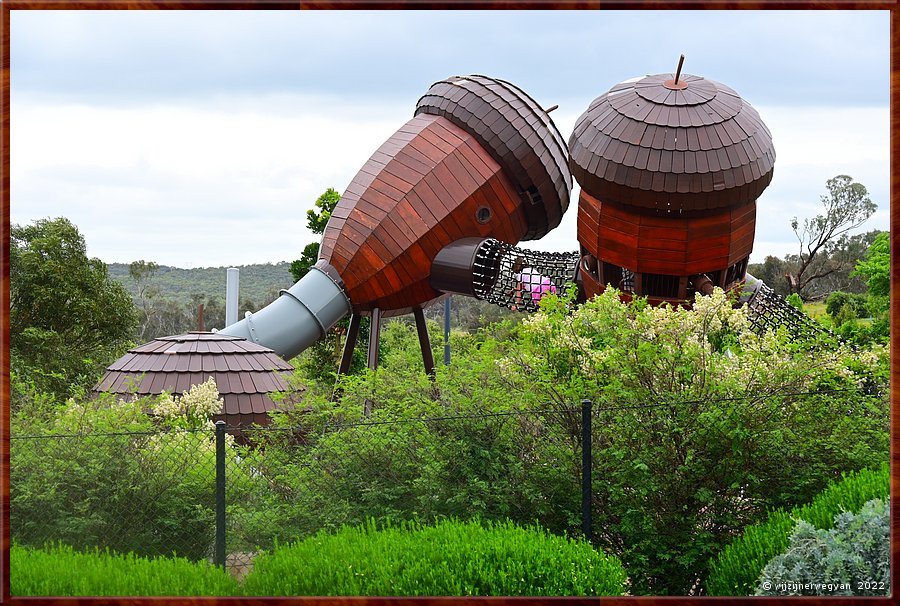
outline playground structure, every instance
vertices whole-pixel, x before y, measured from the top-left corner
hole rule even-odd
[[[681,72],[683,56],[675,73],[645,76],[620,83],[593,101],[579,119],[567,144],[545,109],[517,87],[503,80],[477,75],[447,78],[434,84],[417,102],[413,117],[376,150],[345,189],[323,233],[317,265],[272,304],[222,329],[219,338],[243,339],[287,359],[307,349],[348,313],[351,320],[338,372],[348,372],[363,316],[372,316],[368,366],[376,368],[381,317],[412,313],[415,317],[425,370],[435,372],[423,308],[452,293],[471,296],[519,311],[534,311],[545,293],[560,293],[573,284],[580,302],[613,285],[626,297],[646,296],[651,303],[691,304],[696,294],[710,294],[715,286],[739,292],[738,304],[746,305],[756,328],[787,325],[798,336],[817,332],[810,320],[745,271],[755,238],[756,201],[772,180],[775,156],[771,135],[755,110],[726,85]],[[546,253],[517,247],[521,241],[539,239],[559,225],[570,203],[574,177],[581,187],[577,219],[578,253]]]
[[[676,72],[623,81],[593,101],[579,119],[567,146],[547,111],[516,86],[502,80],[476,75],[438,81],[419,99],[412,119],[398,129],[371,157],[346,188],[326,227],[316,267],[271,305],[220,331],[259,343],[288,358],[308,348],[347,313],[352,316],[339,372],[347,372],[363,315],[373,318],[368,365],[377,367],[377,345],[381,317],[414,313],[426,370],[434,368],[422,308],[451,293],[472,296],[520,311],[535,311],[541,295],[575,285],[582,301],[612,285],[628,296],[646,296],[651,302],[689,305],[696,293],[709,294],[716,285],[726,289],[744,288],[740,303],[746,304],[757,327],[788,323],[803,333],[811,328],[789,305],[745,271],[754,240],[757,199],[772,180],[775,156],[771,135],[756,111],[727,85],[681,72],[683,56]],[[573,175],[581,187],[577,215],[580,253],[547,253],[518,248],[519,241],[539,239],[559,224],[570,203]]]

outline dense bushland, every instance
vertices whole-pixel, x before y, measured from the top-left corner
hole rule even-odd
[[[711,558],[748,525],[763,521],[769,511],[809,502],[831,479],[888,459],[887,352],[876,345],[855,352],[833,342],[796,343],[786,331],[757,335],[723,293],[697,300],[692,311],[622,302],[613,290],[577,308],[565,299],[547,297],[541,312],[516,323],[501,323],[470,334],[454,333],[452,365],[438,367],[434,381],[424,375],[414,327],[396,320],[384,326],[380,370],[341,379],[338,392],[306,378],[306,397],[300,409],[275,415],[272,429],[246,432],[250,446],[228,446],[228,550],[254,552],[346,525],[440,519],[533,522],[554,534],[575,536],[580,529],[581,413],[578,404],[585,396],[593,401],[593,489],[594,547],[619,558],[628,572],[632,594],[683,594],[702,591]],[[149,504],[170,531],[205,537],[190,557],[209,556],[213,491],[211,432],[202,447],[180,442],[190,435],[180,423],[147,415],[147,404],[124,405],[108,400],[54,404],[33,393],[13,417],[14,435],[139,431],[162,427],[167,432],[146,444],[127,437],[115,449],[96,440],[87,448],[28,455],[18,439],[12,444],[12,536],[38,528],[39,517],[59,519],[58,539],[77,546],[98,545],[120,550],[178,550],[176,539],[141,537],[140,521],[121,522],[114,533],[100,531],[118,513]]]

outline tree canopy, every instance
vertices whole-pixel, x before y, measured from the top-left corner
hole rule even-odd
[[[10,248],[10,326],[12,371],[21,378],[35,381],[42,389],[63,397],[75,386],[89,387],[104,366],[122,354],[127,347],[136,324],[136,313],[129,294],[121,285],[108,276],[106,265],[98,258],[87,258],[85,239],[67,218],[41,219],[28,226],[12,225]]]
[[[799,253],[786,274],[792,291],[805,299],[820,297],[828,293],[813,292],[812,284],[839,271],[852,269],[854,260],[842,258],[837,253],[849,245],[848,232],[862,225],[877,210],[877,205],[870,199],[866,187],[846,175],[839,175],[825,182],[828,194],[820,197],[825,212],[804,220],[801,229],[799,220],[794,216],[791,225],[799,244]]]
[[[315,234],[323,234],[332,213],[340,198],[340,194],[333,188],[329,187],[314,203],[315,208],[307,210],[307,227]],[[290,270],[295,280],[300,280],[318,260],[319,246],[318,242],[307,244],[302,253],[300,259],[294,261],[290,266]]]

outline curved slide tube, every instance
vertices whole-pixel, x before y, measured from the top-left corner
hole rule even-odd
[[[243,338],[268,348],[286,359],[296,356],[325,335],[327,331],[350,311],[350,302],[340,284],[317,265],[289,289],[281,291],[281,296],[272,303],[254,314],[248,312],[242,320],[223,329],[219,333]]]

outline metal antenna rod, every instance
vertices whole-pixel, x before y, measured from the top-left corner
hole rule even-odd
[[[678,64],[677,69],[674,80],[674,84],[676,84],[677,86],[680,76],[685,57],[684,54],[681,54],[680,57]]]
[[[547,109],[545,109],[545,113],[549,114],[550,113],[556,109],[558,109],[559,105],[557,104],[556,104],[551,107]]]

